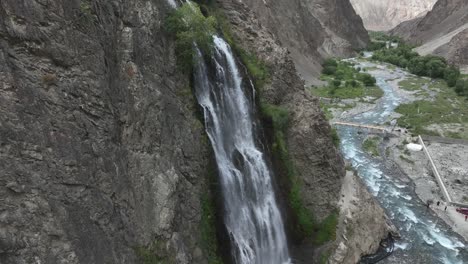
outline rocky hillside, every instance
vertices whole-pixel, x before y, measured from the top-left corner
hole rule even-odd
[[[340,57],[352,55],[357,49],[365,47],[369,41],[368,35],[362,24],[360,17],[356,15],[348,0],[343,1],[337,0],[300,0],[280,1],[250,0],[244,1],[236,0],[231,2],[242,2],[254,12],[262,26],[267,28],[289,51],[291,56],[300,75],[307,83],[314,82],[318,77],[323,59],[327,57]]]
[[[431,9],[437,0],[363,0],[350,0],[357,13],[362,17],[365,26],[368,30],[377,31],[386,31],[394,27],[402,22],[423,16]]]
[[[403,23],[394,28],[391,33],[402,37],[413,44],[420,45],[416,50],[420,53],[424,55],[432,53],[445,57],[450,62],[460,65],[468,65],[467,50],[467,45],[468,13],[468,1],[464,0],[438,0],[431,11],[424,17]]]

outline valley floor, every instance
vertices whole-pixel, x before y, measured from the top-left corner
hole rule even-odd
[[[444,201],[439,187],[431,171],[428,159],[422,151],[411,151],[407,149],[406,144],[417,141],[417,135],[425,135],[440,136],[443,142],[439,142],[435,136],[425,143],[433,159],[453,200],[460,203],[468,204],[468,164],[465,159],[468,155],[468,105],[463,97],[457,96],[452,88],[447,87],[444,82],[422,77],[415,76],[389,64],[372,62],[364,58],[347,60],[363,66],[363,71],[379,76],[389,76],[385,82],[396,96],[399,106],[389,114],[387,119],[381,125],[391,128],[391,120],[398,120],[393,135],[387,140],[380,140],[378,159],[388,164],[394,164],[404,174],[408,176],[404,181],[414,185],[415,192],[423,204],[430,200],[434,202],[429,208],[455,232],[468,241],[468,224],[463,215],[457,212],[455,206],[448,206],[446,210]],[[382,99],[374,98],[348,98],[344,99],[323,97],[322,105],[331,122],[336,121],[349,120],[358,115],[362,116],[372,112],[382,104]],[[460,138],[448,144],[444,138]],[[435,205],[438,201],[442,202],[439,206]],[[320,93],[324,94],[323,87]]]

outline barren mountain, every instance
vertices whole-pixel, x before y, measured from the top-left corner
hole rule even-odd
[[[432,11],[428,12],[426,16],[406,22],[402,23],[392,30],[391,33],[402,37],[406,40],[412,43],[420,46],[415,50],[424,55],[432,53],[445,57],[449,62],[461,65],[468,65],[467,51],[468,43],[468,1],[464,0],[439,0],[434,6]]]
[[[436,1],[437,0],[351,0],[351,3],[356,11],[362,18],[365,26],[368,30],[379,31],[385,31],[390,29],[402,22],[413,19],[417,17],[423,16],[432,8]]]

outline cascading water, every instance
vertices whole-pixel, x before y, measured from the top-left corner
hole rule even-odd
[[[199,50],[195,68],[195,90],[197,99],[204,111],[206,130],[214,150],[219,172],[225,210],[224,221],[232,246],[231,250],[235,263],[252,263],[261,264],[290,263],[286,237],[283,224],[279,210],[277,206],[270,172],[263,154],[256,145],[254,108],[253,101],[249,100],[243,89],[243,81],[238,69],[233,55],[228,44],[221,38],[214,36],[214,54],[207,64]],[[214,71],[210,75],[208,64]]]

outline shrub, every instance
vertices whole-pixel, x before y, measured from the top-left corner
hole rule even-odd
[[[444,77],[443,77],[446,81],[448,86],[450,87],[454,87],[456,85],[457,81],[460,76],[460,72],[459,69],[453,66],[449,66],[451,67],[447,67],[444,71]]]
[[[340,87],[341,84],[341,80],[338,80],[336,79],[332,81],[332,86],[335,87]]]
[[[179,8],[171,13],[165,21],[165,27],[168,32],[175,34],[176,38],[176,52],[179,65],[185,70],[191,70],[196,50],[193,48],[194,44],[207,56],[211,55],[213,48],[213,36],[216,32],[216,20],[213,16],[205,17],[202,13],[199,6],[193,2],[189,2],[184,4]]]
[[[324,66],[323,70],[322,68],[322,73],[327,75],[331,75],[335,74],[335,73],[337,69],[335,66]]]
[[[374,86],[376,83],[376,79],[372,76],[371,75],[366,73],[361,73],[363,74],[359,74],[358,78],[362,81],[364,85],[370,87],[370,86]]]
[[[468,81],[466,80],[458,79],[455,86],[455,92],[459,95],[468,95]]]
[[[337,60],[332,58],[329,58],[325,60],[323,64],[324,67],[329,66],[337,67],[338,65],[338,64]]]
[[[318,228],[318,231],[314,240],[315,245],[321,245],[328,241],[335,240],[336,238],[336,229],[338,222],[338,212],[334,211],[336,212],[333,212],[326,218],[321,222]]]
[[[331,136],[333,144],[337,147],[339,147],[340,141],[339,134],[338,136],[337,129],[333,127],[331,130]]]

